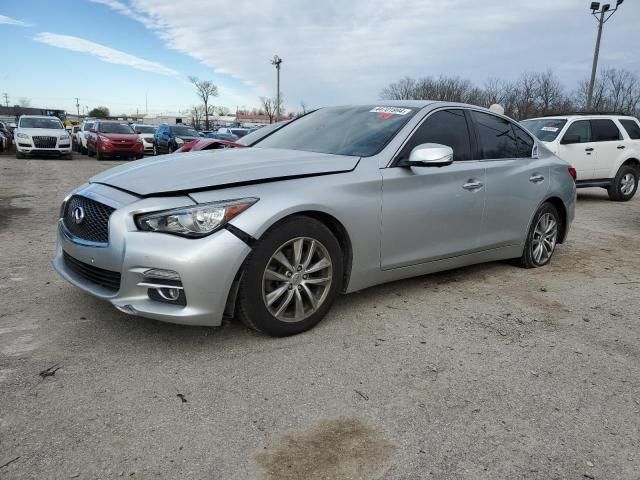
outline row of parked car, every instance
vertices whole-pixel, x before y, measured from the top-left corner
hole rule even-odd
[[[154,155],[172,153],[194,140],[198,140],[202,138],[235,142],[250,132],[250,129],[222,127],[215,131],[207,131],[199,132],[192,127],[185,125],[172,125],[164,124],[157,127],[152,125],[138,124],[121,121],[94,119],[86,119],[81,126],[73,127],[72,134],[73,150],[100,159],[110,156],[141,158],[145,155]]]

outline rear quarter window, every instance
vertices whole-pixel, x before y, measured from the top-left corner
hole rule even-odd
[[[636,140],[640,140],[640,126],[636,120],[629,119],[624,119],[619,121],[631,139]]]
[[[592,141],[596,142],[615,141],[622,139],[619,129],[613,121],[609,119],[597,119],[595,120],[591,120],[592,134]]]

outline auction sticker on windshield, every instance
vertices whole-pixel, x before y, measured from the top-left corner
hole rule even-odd
[[[369,113],[379,113],[395,115],[405,115],[412,112],[411,109],[395,107],[374,107]]]

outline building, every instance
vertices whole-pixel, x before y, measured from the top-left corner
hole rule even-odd
[[[0,121],[10,122],[16,122],[21,115],[34,115],[55,116],[59,118],[60,120],[65,121],[67,115],[65,110],[56,109],[40,108],[29,107],[13,106],[8,107],[4,106],[0,106]]]

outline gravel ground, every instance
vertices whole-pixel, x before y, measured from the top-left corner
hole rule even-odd
[[[98,171],[120,162],[98,162],[90,159],[21,161],[0,155],[0,466],[1,479],[49,478],[338,479],[640,479],[640,197],[626,204],[609,202],[603,189],[580,190],[576,219],[568,243],[560,246],[550,267],[527,271],[504,263],[492,263],[385,285],[340,298],[329,316],[313,331],[287,339],[273,339],[248,331],[235,322],[218,329],[176,326],[128,316],[66,284],[52,269],[57,213],[65,193]]]

